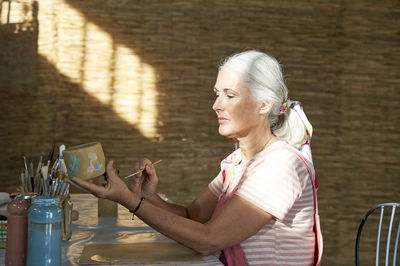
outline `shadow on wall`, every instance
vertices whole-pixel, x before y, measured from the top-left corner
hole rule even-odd
[[[225,56],[242,48],[239,35],[224,34],[224,23],[218,32],[213,30],[216,19],[221,10],[216,10],[216,5],[209,1],[205,2],[201,9],[196,9],[199,5],[190,1],[134,3],[127,1],[117,1],[88,2],[66,0],[67,3],[83,14],[88,21],[98,26],[110,35],[114,44],[126,46],[140,56],[141,60],[152,67],[157,75],[156,87],[160,96],[157,103],[159,126],[159,132],[167,138],[178,132],[182,132],[181,138],[192,138],[196,131],[190,130],[194,128],[202,130],[203,135],[215,135],[216,129],[215,117],[211,111],[212,99],[212,88],[215,81],[219,61]],[[182,117],[181,113],[191,113],[190,118]],[[213,43],[226,43],[222,46],[218,47]],[[225,25],[232,29],[235,25]],[[189,132],[183,134],[188,128]]]
[[[136,150],[135,147],[147,146],[150,151],[153,144],[134,127],[114,112],[112,107],[103,104],[89,94],[78,84],[72,82],[66,77],[59,73],[55,67],[42,57],[38,55],[37,63],[41,73],[45,73],[45,77],[38,77],[38,88],[32,92],[24,89],[18,93],[13,87],[9,99],[2,107],[2,113],[7,114],[7,136],[3,136],[2,140],[8,143],[3,149],[8,155],[5,166],[13,166],[12,168],[6,167],[1,169],[7,169],[6,175],[15,176],[16,181],[19,167],[23,165],[22,155],[25,155],[36,163],[40,155],[47,156],[52,143],[65,144],[67,147],[93,141],[101,141],[107,159],[115,159],[117,167],[126,170],[131,169],[133,165],[145,151]],[[47,77],[57,78],[57,85],[52,84],[49,89],[47,84]],[[124,154],[131,154],[130,158],[120,157]],[[63,87],[62,91],[57,92],[57,87]],[[5,191],[3,186],[0,190]],[[129,138],[127,142],[123,140]]]
[[[193,53],[194,43],[181,43],[192,29],[173,29],[173,14],[167,18],[169,32],[162,31],[161,35],[156,34],[160,29],[153,28],[164,25],[153,20],[150,24],[142,24],[143,18],[155,16],[148,13],[129,8],[128,14],[136,14],[142,18],[132,22],[132,17],[123,17],[115,12],[107,12],[108,6],[85,3],[92,6],[76,6],[78,2],[71,3],[90,20],[96,23],[106,30],[111,36],[113,43],[125,46],[139,54],[142,60],[155,68],[156,78],[155,85],[160,96],[155,104],[158,110],[157,128],[160,138],[151,139],[145,138],[137,128],[123,119],[115,111],[113,106],[102,103],[95,95],[86,92],[83,84],[74,80],[60,72],[57,60],[53,60],[38,54],[38,31],[37,2],[32,2],[32,6],[27,6],[24,10],[32,10],[31,26],[27,31],[14,31],[24,23],[8,23],[2,26],[3,46],[7,52],[3,57],[2,93],[8,100],[1,108],[3,114],[9,114],[2,119],[5,134],[2,140],[5,145],[4,151],[8,156],[2,162],[4,181],[1,185],[12,190],[17,183],[17,174],[22,164],[22,155],[26,155],[30,159],[36,161],[40,155],[47,155],[52,143],[70,146],[96,140],[101,141],[107,158],[114,158],[122,172],[128,173],[132,169],[134,162],[145,156],[153,160],[163,159],[164,163],[158,167],[161,172],[168,167],[168,177],[159,183],[161,190],[168,187],[171,182],[176,184],[171,192],[178,190],[176,197],[196,194],[217,174],[219,161],[232,149],[231,142],[222,140],[218,135],[215,115],[211,109],[212,101],[212,87],[216,72],[216,64],[206,68],[197,68],[197,60],[208,60],[197,53]],[[132,34],[129,22],[144,26],[141,36]],[[49,46],[57,44],[61,55],[63,47],[63,42],[51,44],[54,40],[48,39]],[[98,12],[106,14],[105,21],[98,21]],[[216,143],[209,147],[203,146],[206,141]],[[122,20],[121,25],[115,27],[113,21]],[[60,56],[60,60],[75,60],[75,58],[64,58]],[[173,55],[185,52],[178,58]],[[154,35],[144,34],[153,31]],[[113,92],[114,88],[110,86],[109,91]],[[175,33],[180,32],[179,38]],[[207,54],[205,50],[201,55]]]
[[[152,143],[146,138],[134,127],[116,114],[111,106],[102,103],[83,89],[81,84],[72,82],[69,78],[60,73],[53,63],[37,53],[38,47],[38,7],[37,2],[22,5],[18,12],[20,12],[19,21],[11,23],[19,18],[10,16],[12,4],[4,5],[0,1],[0,7],[5,6],[9,8],[0,10],[1,17],[8,20],[0,25],[0,46],[4,52],[0,56],[1,68],[0,75],[1,97],[1,139],[3,154],[1,162],[1,186],[0,191],[14,192],[18,183],[18,177],[19,169],[23,166],[22,155],[28,156],[28,161],[36,163],[41,155],[46,158],[53,143],[59,145],[64,143],[67,147],[96,140],[101,142],[108,159],[115,158],[118,167],[127,171],[132,168],[133,164],[144,154],[152,154]],[[135,148],[143,146],[147,147],[145,151]],[[129,159],[125,156],[130,153]]]

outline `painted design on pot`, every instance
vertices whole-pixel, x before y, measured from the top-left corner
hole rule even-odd
[[[94,171],[99,172],[100,172],[102,165],[100,160],[99,159],[95,167],[94,165],[98,158],[96,153],[92,152],[89,152],[88,155],[89,160],[90,158],[89,167],[87,168],[87,172],[89,173],[93,173]]]
[[[76,157],[72,154],[70,154],[71,162],[68,162],[67,165],[67,172],[69,177],[74,177],[76,173],[80,170],[80,164],[79,166],[80,161],[80,157],[78,156]]]

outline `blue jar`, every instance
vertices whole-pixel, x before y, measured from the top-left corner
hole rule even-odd
[[[28,243],[27,266],[46,265],[50,265],[52,266],[61,265],[61,260],[62,218],[62,210],[59,204],[59,198],[50,196],[39,196],[32,199],[32,204],[28,212]]]

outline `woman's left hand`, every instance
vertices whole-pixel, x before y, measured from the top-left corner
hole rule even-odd
[[[78,177],[73,177],[69,179],[66,179],[66,182],[78,188],[88,192],[96,196],[96,197],[103,198],[115,201],[122,204],[127,201],[132,192],[128,188],[124,181],[119,178],[115,172],[113,166],[113,162],[112,160],[108,162],[106,170],[108,178],[108,183],[104,185],[99,185],[89,182]]]
[[[149,159],[145,158],[140,161],[141,162],[136,163],[135,172],[140,171],[136,175],[128,179],[128,188],[140,197],[144,197],[148,199],[156,193],[157,183],[158,185],[158,179],[155,168],[152,162]]]

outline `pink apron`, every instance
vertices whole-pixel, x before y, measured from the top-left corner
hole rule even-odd
[[[322,239],[318,209],[318,204],[316,190],[316,182],[315,173],[311,170],[309,165],[302,155],[294,148],[287,148],[296,153],[305,165],[309,173],[312,184],[314,196],[314,206],[315,210],[314,221],[314,231],[316,239],[315,246],[314,265],[318,266],[321,264],[323,244]],[[248,264],[241,246],[240,247],[240,243],[224,249],[222,250],[219,260],[226,266],[247,266]],[[228,195],[225,191],[221,196],[213,213],[213,217],[217,212],[218,213],[224,204],[232,197],[239,187],[241,180],[240,180],[232,192]]]
[[[235,266],[244,266],[248,265],[248,264],[242,249],[240,243],[233,246],[226,248],[222,251],[219,259],[224,265]],[[233,191],[229,194],[225,192],[222,194],[213,213],[213,216],[220,211],[220,210],[227,200],[229,200],[234,194],[237,190],[241,182],[239,180],[238,184]]]

